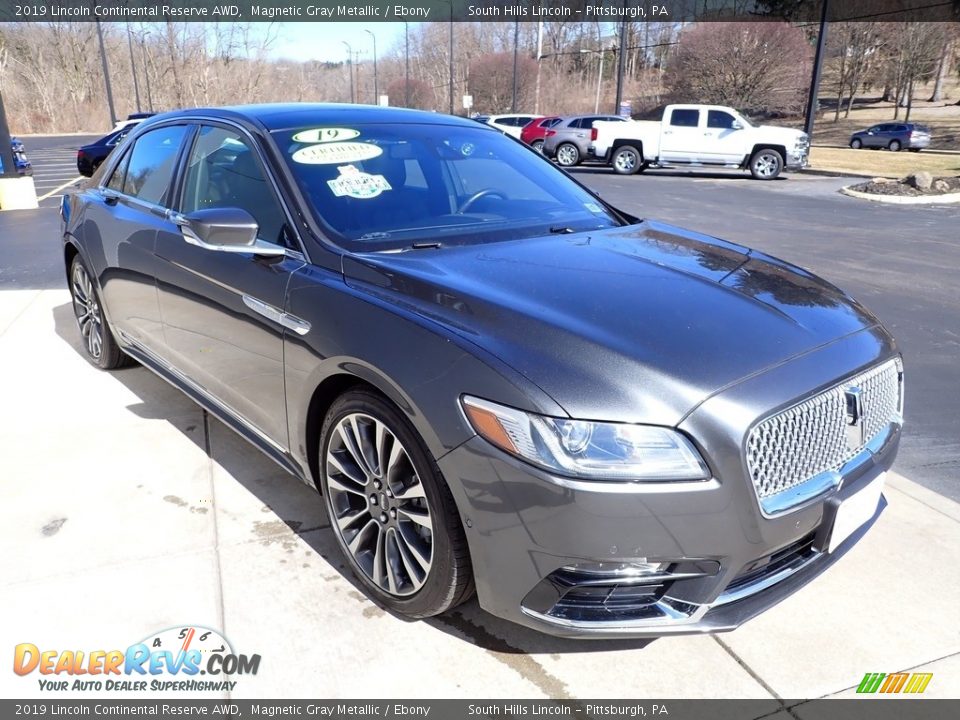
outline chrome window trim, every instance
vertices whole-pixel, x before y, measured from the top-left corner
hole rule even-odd
[[[135,130],[128,134],[127,139],[132,138],[134,144],[141,136],[153,129],[174,125],[197,126],[197,132],[202,124],[221,124],[230,126],[249,140],[250,146],[257,154],[266,177],[271,185],[299,249],[287,249],[295,254],[291,256],[302,260],[312,265],[307,250],[288,204],[285,199],[265,157],[263,150],[249,131],[241,124],[230,119],[205,115],[184,115],[148,124],[142,133],[135,134]],[[113,160],[96,187],[102,195],[106,187],[104,182],[113,172],[127,151],[119,155],[117,160]],[[166,213],[175,209],[156,205],[151,206]],[[123,193],[111,190],[120,198],[137,199]],[[190,138],[190,151],[195,138]],[[177,177],[178,184],[183,177]],[[185,175],[186,167],[180,174]]]

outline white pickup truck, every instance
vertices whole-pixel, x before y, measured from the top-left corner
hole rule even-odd
[[[707,166],[749,169],[754,178],[771,181],[785,169],[799,169],[807,164],[809,137],[801,131],[773,126],[754,126],[733,109],[725,106],[679,104],[666,106],[661,121],[594,122],[588,155],[613,167],[619,174],[633,174],[651,167]]]

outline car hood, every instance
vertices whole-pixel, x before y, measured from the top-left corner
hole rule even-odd
[[[743,379],[844,336],[879,324],[867,310],[835,287],[801,269],[750,249],[658,223],[646,222],[624,228],[478,245],[344,256],[346,282],[440,323],[508,364],[546,392],[573,417],[674,425],[710,395]]]
[[[804,132],[799,130],[778,126],[762,125],[757,128],[770,142],[776,142],[784,144],[788,149],[792,148],[795,143],[806,136]]]

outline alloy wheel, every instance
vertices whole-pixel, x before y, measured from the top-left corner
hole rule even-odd
[[[777,158],[771,153],[762,153],[756,159],[754,165],[755,172],[758,176],[766,178],[774,176],[779,170],[779,163]]]
[[[333,527],[346,549],[364,575],[386,593],[400,597],[415,594],[424,585],[431,570],[433,559],[433,515],[423,486],[406,449],[386,424],[367,414],[351,413],[339,420],[330,436],[325,458],[325,469]]]
[[[576,164],[579,158],[579,154],[575,147],[569,144],[564,144],[558,149],[556,154],[558,163],[563,166],[571,166]]]
[[[75,263],[73,272],[72,285],[73,305],[79,329],[89,355],[96,360],[100,359],[103,348],[103,325],[100,307],[90,278],[86,271],[80,263]]]
[[[637,159],[634,153],[624,151],[619,153],[618,154],[615,159],[615,165],[616,169],[624,173],[630,173],[636,167]]]

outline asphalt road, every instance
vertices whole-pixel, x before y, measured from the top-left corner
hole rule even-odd
[[[896,469],[914,481],[955,500],[960,500],[960,329],[960,289],[954,276],[960,265],[960,206],[899,206],[870,203],[839,195],[836,190],[850,180],[792,175],[776,182],[756,182],[737,172],[702,175],[662,171],[624,178],[601,169],[575,169],[577,177],[628,212],[669,222],[754,247],[807,268],[844,288],[872,309],[897,338],[903,349],[907,374],[906,429]],[[57,239],[59,217],[49,206],[40,210],[0,213],[0,288],[53,288],[65,284]],[[78,137],[29,139],[28,149],[63,151],[80,144]],[[38,171],[43,171],[43,161],[37,161]]]
[[[97,139],[100,135],[69,135],[65,136],[23,136],[27,157],[33,165],[33,176],[40,207],[59,207],[61,194],[70,187],[64,188],[64,184],[71,183],[79,178],[76,162],[76,152],[79,147]]]

